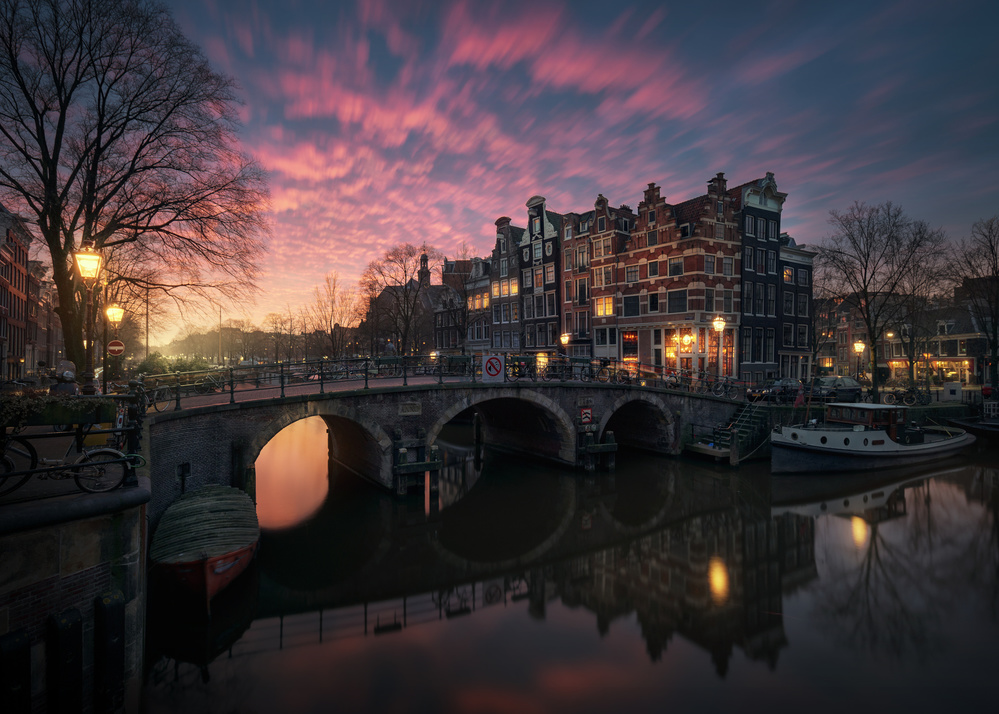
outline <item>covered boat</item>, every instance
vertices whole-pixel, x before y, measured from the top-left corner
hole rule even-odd
[[[168,508],[161,519],[152,540],[150,556],[155,568],[185,589],[203,597],[209,610],[211,599],[247,568],[257,549],[260,534],[255,505],[246,493],[236,488],[211,485],[183,495]]]
[[[964,430],[956,428],[907,425],[907,407],[898,405],[850,403],[832,403],[828,405],[825,421],[776,427],[771,434],[771,473],[825,473],[889,468],[923,463],[953,455],[974,443],[975,437]]]
[[[979,416],[962,419],[949,419],[948,422],[971,433],[977,437],[992,442],[999,442],[999,401],[991,400],[982,403],[982,411]]]

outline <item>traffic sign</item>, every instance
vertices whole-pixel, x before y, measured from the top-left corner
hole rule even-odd
[[[125,346],[123,342],[119,340],[113,340],[107,343],[107,351],[109,355],[114,356],[118,356],[123,354],[125,350]]]
[[[491,355],[484,357],[483,365],[483,382],[500,382],[504,381],[504,356]]]

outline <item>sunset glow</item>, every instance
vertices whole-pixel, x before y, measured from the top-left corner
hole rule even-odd
[[[999,63],[990,33],[999,12],[992,2],[966,2],[961,12],[941,13],[937,3],[758,4],[724,3],[722,8],[652,2],[395,2],[388,0],[349,2],[178,0],[170,4],[180,25],[219,70],[233,75],[242,87],[245,147],[270,174],[272,231],[258,303],[245,309],[249,318],[309,303],[311,291],[331,269],[353,283],[367,263],[392,245],[426,241],[452,256],[464,240],[481,256],[491,250],[499,215],[522,222],[528,197],[543,194],[555,211],[586,211],[600,192],[614,204],[636,205],[647,182],[656,182],[672,203],[701,194],[709,177],[722,170],[734,185],[773,172],[788,197],[781,223],[800,243],[815,243],[828,233],[828,212],[861,201],[892,200],[956,238],[965,235],[974,221],[996,212],[999,100],[989,70]]]

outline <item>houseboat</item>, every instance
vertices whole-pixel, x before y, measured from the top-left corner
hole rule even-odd
[[[812,421],[804,424],[776,427],[771,434],[771,472],[775,474],[788,473],[829,473],[890,468],[923,463],[951,456],[974,443],[975,437],[964,430],[952,427],[922,427],[906,424],[907,407],[898,405],[851,403],[830,403],[827,408],[825,422]]]

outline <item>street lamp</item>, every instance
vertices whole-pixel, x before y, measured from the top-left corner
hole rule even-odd
[[[114,338],[118,339],[118,329],[123,319],[124,313],[124,309],[116,305],[112,304],[107,307],[105,311],[107,322],[111,324],[114,334]],[[115,379],[119,378],[119,358],[116,354],[114,362],[115,368],[114,372]],[[103,376],[104,379],[105,393],[107,392],[107,370]],[[105,341],[105,353],[107,349],[106,339]]]
[[[861,371],[861,355],[864,353],[865,345],[862,341],[858,340],[852,345],[857,356],[857,372],[856,372],[858,380],[860,379]]]
[[[723,332],[725,328],[726,322],[723,317],[720,316],[715,318],[712,324],[717,336],[718,348],[718,376],[721,377],[723,373],[723,367],[722,363],[723,353],[722,347],[723,337]]]
[[[562,347],[562,353],[567,356],[567,346],[571,338],[570,333],[566,332],[561,334],[559,339]]]
[[[101,254],[94,251],[91,244],[85,243],[78,252],[74,253],[74,260],[78,271],[86,289],[86,341],[85,356],[86,360],[83,379],[82,394],[96,394],[96,387],[94,383],[93,362],[93,304],[92,292],[100,272],[102,260]]]

